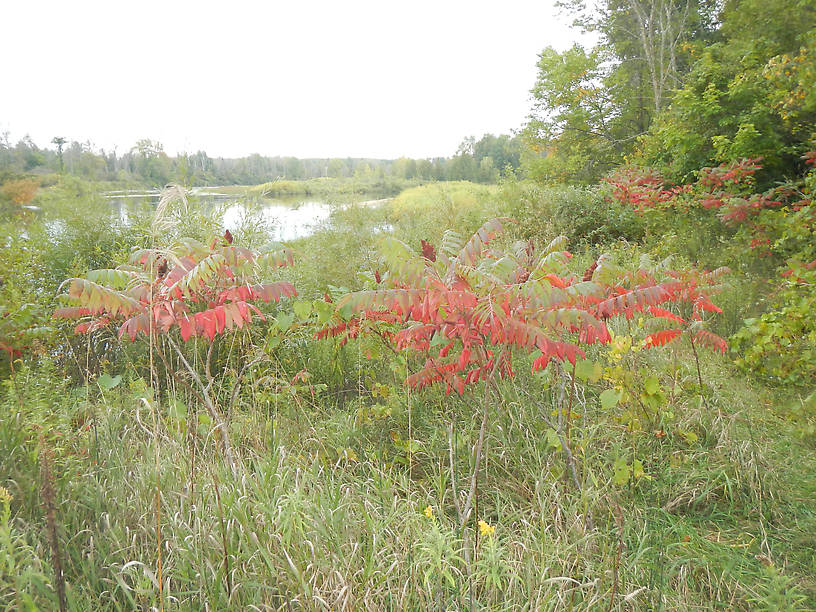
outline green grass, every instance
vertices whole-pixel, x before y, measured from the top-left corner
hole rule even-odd
[[[403,390],[389,400],[406,408],[400,415],[363,423],[351,403],[343,407],[326,403],[265,407],[245,404],[230,424],[245,467],[240,480],[231,479],[213,442],[203,437],[194,461],[189,441],[160,404],[159,425],[135,392],[72,394],[82,409],[44,416],[57,393],[31,382],[46,374],[23,372],[23,410],[10,393],[0,427],[5,453],[0,460],[0,478],[12,495],[13,526],[36,555],[31,561],[49,567],[38,498],[37,431],[46,417],[59,458],[59,516],[72,609],[140,609],[158,605],[156,487],[161,478],[161,533],[165,609],[338,609],[467,609],[471,590],[478,610],[608,609],[620,541],[622,545],[613,610],[752,610],[775,595],[809,602],[782,609],[811,610],[816,598],[815,449],[795,437],[795,426],[769,405],[771,394],[754,388],[713,357],[703,364],[710,391],[709,407],[701,408],[693,393],[681,393],[673,407],[675,418],[661,423],[669,435],[659,439],[648,429],[629,432],[614,412],[602,412],[590,389],[578,394],[581,419],[573,434],[583,450],[583,494],[564,481],[562,456],[546,447],[540,413],[552,409],[552,392],[525,375],[503,387],[489,426],[487,463],[481,476],[477,517],[496,527],[495,535],[482,542],[470,579],[450,495],[446,443],[440,421],[457,418],[459,470],[466,470],[469,443],[476,435],[478,416],[465,400],[445,400],[433,393],[409,398]],[[614,457],[641,456],[650,479],[619,487],[610,482]],[[390,430],[407,439],[407,402],[411,402],[411,435],[418,444],[409,469],[404,451],[390,439]],[[220,482],[232,592],[227,592],[221,531],[213,473]],[[54,605],[51,585],[42,585],[31,593],[45,610]],[[697,431],[698,440],[689,444],[677,431]],[[586,527],[587,510],[594,516],[595,531]],[[687,369],[680,380],[694,378]],[[422,511],[431,506],[432,520]]]
[[[301,180],[279,180],[247,188],[243,188],[248,195],[256,197],[271,197],[276,198],[283,197],[304,196],[335,197],[339,196],[364,198],[367,194],[382,197],[396,195],[405,189],[418,184],[420,180],[408,180],[389,177],[363,179],[351,178],[336,178],[327,177]]]

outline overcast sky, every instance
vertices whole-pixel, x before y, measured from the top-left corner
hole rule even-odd
[[[548,0],[460,1],[447,0],[305,1],[178,1],[0,0],[0,53],[2,72],[0,91],[0,132],[10,130],[12,142],[28,133],[40,147],[57,135],[124,152],[142,137],[160,141],[170,153],[203,149],[213,156],[235,157],[254,153],[308,157],[348,156],[384,158],[450,156],[465,136],[508,132],[521,126],[529,108],[529,91],[535,82],[537,54],[548,44],[563,50],[579,37]]]

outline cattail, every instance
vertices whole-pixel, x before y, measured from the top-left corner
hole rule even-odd
[[[46,450],[41,454],[42,472],[42,486],[41,491],[46,518],[46,522],[52,555],[52,562],[54,569],[56,586],[58,595],[60,612],[67,612],[65,585],[58,536],[58,526],[56,516],[56,510],[54,481],[51,466],[50,452]]]

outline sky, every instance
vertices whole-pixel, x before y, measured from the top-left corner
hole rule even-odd
[[[54,136],[91,143],[96,148],[126,152],[138,140],[146,138],[161,142],[168,154],[205,150],[213,157],[235,157],[253,154],[305,157],[364,157],[379,158],[451,156],[465,136],[508,133],[522,125],[530,108],[529,91],[535,83],[537,56],[546,45],[565,50],[580,38],[549,0],[460,1],[450,0],[307,1],[165,1],[5,0],[0,2],[0,56],[3,60],[0,90],[0,132],[9,131],[12,143],[28,133],[38,146],[48,146]]]

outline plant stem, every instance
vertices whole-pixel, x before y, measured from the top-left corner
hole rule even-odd
[[[222,503],[221,501],[219,484],[216,473],[213,471],[213,481],[214,483],[219,514],[222,537],[225,576],[227,585],[229,599],[231,599],[232,588],[231,579],[231,571],[229,559],[227,538],[224,520]]]
[[[46,450],[42,454],[42,497],[46,515],[46,522],[51,549],[55,580],[60,612],[67,612],[65,585],[58,535],[56,512],[54,480],[51,464],[50,451]]]
[[[698,378],[700,393],[701,400],[705,402],[703,391],[703,383],[699,361],[698,353],[693,338],[694,337],[689,333],[689,338],[695,361]]]
[[[209,395],[207,388],[203,383],[201,379],[186,359],[180,348],[169,335],[167,337],[168,341],[179,357],[180,361],[184,365],[191,377],[199,387],[201,394],[196,394],[205,406],[221,436],[224,450],[224,455],[233,475],[237,477],[238,471],[237,465],[231,443],[229,438],[228,429],[222,416],[215,406]]]
[[[571,442],[570,433],[571,416],[575,394],[575,375],[577,360],[573,365],[571,376],[571,388],[566,416],[566,438],[568,446]]]

